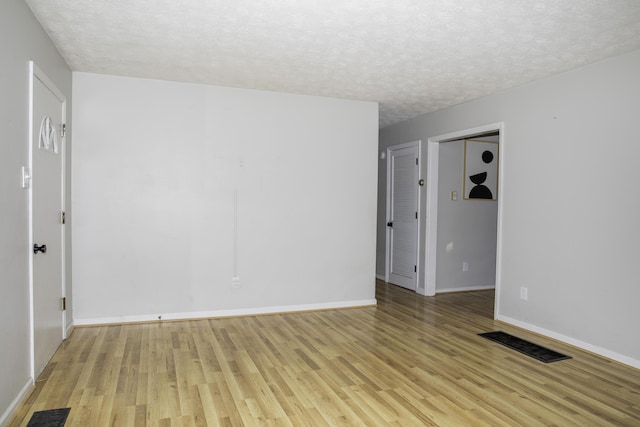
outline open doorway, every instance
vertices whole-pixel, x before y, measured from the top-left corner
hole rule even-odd
[[[495,287],[494,318],[498,308],[500,277],[500,233],[502,198],[502,173],[504,154],[503,123],[499,123],[428,138],[428,146],[425,272],[425,295],[448,292],[490,289]]]

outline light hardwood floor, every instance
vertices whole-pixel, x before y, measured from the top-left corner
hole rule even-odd
[[[25,426],[34,411],[66,407],[72,408],[66,426],[204,426],[281,425],[308,426],[335,425],[398,426],[431,425],[446,426],[519,425],[640,426],[640,371],[492,320],[493,312],[493,291],[438,295],[430,299],[382,282],[377,283],[378,307],[191,321],[76,328],[69,340],[65,341],[38,380],[34,392],[20,408],[10,426]],[[570,355],[573,359],[547,365],[475,335],[489,330],[502,330]]]

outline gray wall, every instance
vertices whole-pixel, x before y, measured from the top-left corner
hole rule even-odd
[[[375,219],[378,130],[378,109],[376,103],[82,73],[74,73],[74,112],[75,124],[74,167],[74,287],[76,322],[86,323],[208,316],[220,314],[321,307],[325,304],[352,305],[375,302]],[[241,288],[232,288],[233,274],[240,276]]]
[[[29,61],[33,60],[67,97],[67,116],[69,126],[71,121],[71,91],[72,79],[70,70],[44,32],[23,0],[3,0],[0,4],[0,91],[2,98],[0,104],[0,126],[2,142],[2,153],[0,157],[0,202],[2,211],[0,225],[0,355],[0,423],[8,416],[16,399],[30,382],[30,345],[29,286],[29,243],[28,203],[29,191],[20,188],[20,167],[29,165],[28,146],[29,115],[28,98]],[[67,295],[71,295],[71,281],[68,273],[67,280]],[[66,271],[71,272],[69,257]],[[71,235],[67,234],[67,242],[71,243]]]
[[[495,286],[497,223],[497,201],[487,200],[463,200],[464,141],[442,142],[439,146],[438,215],[436,284],[436,292],[477,289]],[[451,200],[451,191],[457,192],[457,200]],[[468,262],[468,271],[463,271],[463,262]]]
[[[380,130],[380,151],[390,145],[459,131],[498,122],[504,122],[504,143],[501,147],[503,164],[502,218],[500,226],[502,231],[497,316],[501,319],[562,339],[635,366],[640,366],[640,340],[634,339],[640,319],[640,289],[636,267],[640,232],[638,203],[635,197],[637,166],[640,150],[637,121],[640,116],[640,50],[579,69],[407,121]],[[377,257],[380,274],[380,260],[384,258],[384,225],[379,216]],[[379,185],[378,210],[384,209],[385,187]],[[520,287],[528,287],[528,300],[520,299]],[[386,174],[384,163],[379,161],[380,175]]]

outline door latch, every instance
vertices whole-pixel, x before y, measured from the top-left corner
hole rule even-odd
[[[45,253],[47,252],[47,248],[46,244],[39,246],[36,244],[34,244],[33,247],[33,253],[36,254],[39,252]]]

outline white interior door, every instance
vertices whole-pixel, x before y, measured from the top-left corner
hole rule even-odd
[[[63,285],[63,225],[61,219],[63,208],[63,148],[62,125],[64,118],[65,101],[49,87],[35,74],[33,78],[32,123],[32,198],[33,274],[33,327],[34,379],[40,374],[62,341],[64,332],[64,319],[61,307],[61,298],[64,294]]]
[[[418,145],[390,150],[388,164],[389,181],[388,179],[389,202],[387,227],[388,231],[388,282],[416,291],[417,281],[418,202]]]

